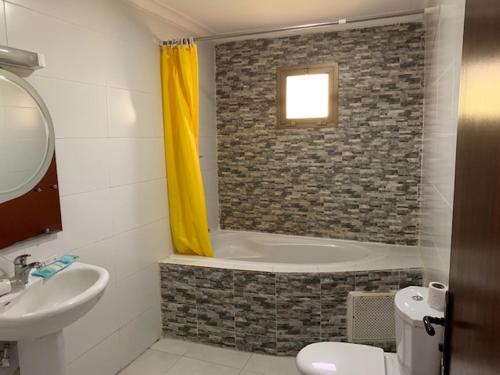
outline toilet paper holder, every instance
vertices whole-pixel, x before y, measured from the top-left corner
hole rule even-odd
[[[423,319],[424,326],[426,331],[428,335],[433,336],[436,334],[435,330],[433,325],[436,325],[445,326],[445,322],[446,322],[445,318],[440,317],[424,316]]]

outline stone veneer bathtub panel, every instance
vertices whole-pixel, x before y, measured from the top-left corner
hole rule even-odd
[[[415,269],[326,273],[281,273],[235,270],[168,264],[161,264],[163,330],[165,335],[247,351],[279,355],[294,355],[307,344],[320,341],[347,341],[347,294],[355,290],[380,292],[400,289],[410,285],[422,285],[422,269]],[[389,351],[395,351],[394,342],[373,343]]]
[[[417,244],[422,131],[423,123],[424,28],[419,22],[360,29],[277,38],[229,42],[216,46],[216,85],[219,192],[221,228],[413,245]],[[338,127],[321,129],[277,129],[276,124],[276,67],[288,65],[324,63],[333,60],[339,63],[339,108]]]

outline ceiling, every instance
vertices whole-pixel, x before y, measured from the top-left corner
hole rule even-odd
[[[135,0],[134,2],[154,3],[157,14],[171,20],[177,20],[179,24],[186,26],[191,23],[193,29],[199,33],[222,33],[263,28],[276,27],[331,21],[337,19],[411,10],[423,8],[428,0]],[[169,13],[168,17],[164,16]]]

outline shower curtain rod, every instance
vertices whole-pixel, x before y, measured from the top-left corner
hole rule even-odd
[[[360,17],[346,18],[342,18],[335,21],[319,23],[306,24],[286,27],[247,31],[225,33],[203,36],[193,38],[194,41],[209,41],[259,35],[291,31],[306,30],[321,28],[338,25],[356,23],[379,20],[416,15],[425,13],[425,8],[408,11],[398,12]],[[173,42],[171,41],[163,41],[164,46],[165,45]],[[182,40],[187,38],[180,38],[177,40]]]

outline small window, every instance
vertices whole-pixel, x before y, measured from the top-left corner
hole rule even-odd
[[[337,63],[329,63],[331,64],[294,66],[278,68],[277,72],[278,90],[278,127],[292,128],[297,127],[329,127],[336,126],[337,122],[338,78],[338,67]]]

